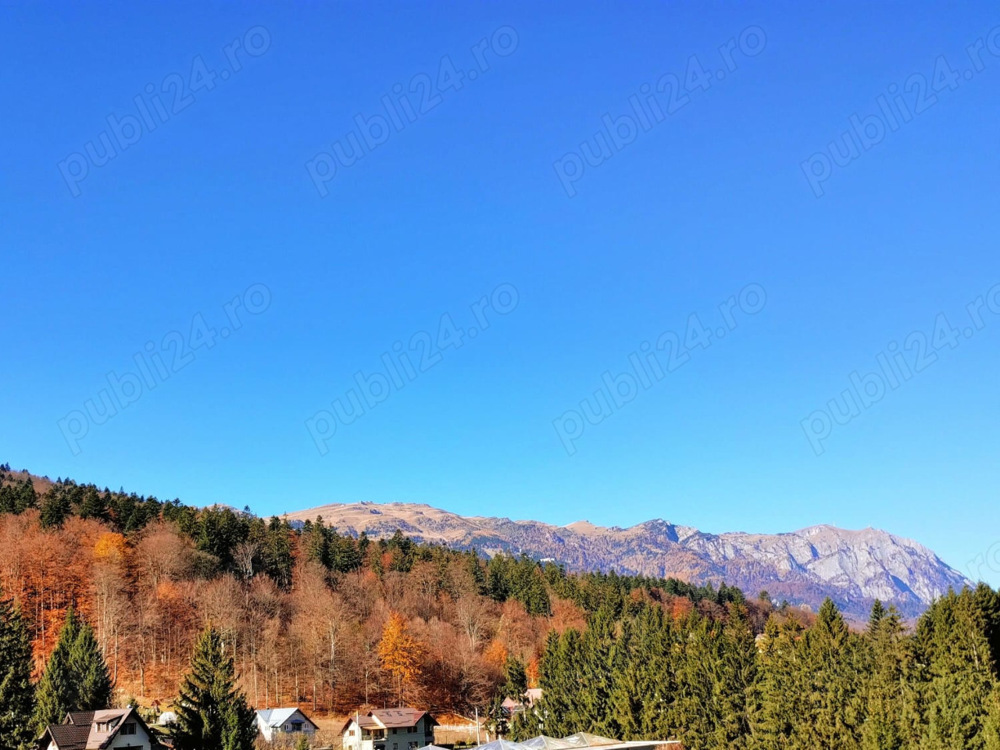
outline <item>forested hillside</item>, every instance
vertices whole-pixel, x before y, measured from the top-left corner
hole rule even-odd
[[[1000,645],[1000,596],[985,585],[941,597],[921,618],[914,632],[906,633],[896,612],[876,604],[865,632],[852,632],[832,602],[827,601],[810,627],[795,617],[771,616],[760,634],[745,605],[731,604],[726,618],[674,617],[644,603],[605,606],[590,616],[585,632],[549,633],[541,664],[542,702],[511,728],[514,736],[522,739],[542,733],[558,736],[582,730],[625,739],[675,736],[695,750],[812,750],[816,748],[880,750],[995,750],[1000,747],[1000,685],[997,668]]]
[[[816,748],[1000,750],[1000,595],[984,585],[941,597],[909,631],[896,611],[876,603],[866,630],[852,630],[830,600],[816,614],[772,604],[766,592],[748,599],[736,588],[700,588],[675,580],[596,574],[568,574],[558,566],[500,555],[490,559],[396,536],[380,540],[339,535],[320,522],[298,526],[225,507],[198,508],[61,480],[51,482],[0,467],[0,620],[27,627],[34,654],[35,682],[58,637],[67,643],[67,612],[75,612],[89,637],[66,648],[103,653],[119,704],[128,696],[170,704],[195,651],[232,655],[245,696],[252,706],[300,704],[320,713],[403,702],[436,710],[480,711],[492,726],[517,738],[587,731],[626,739],[678,737],[691,749],[800,750]],[[543,699],[508,725],[499,707],[503,698],[521,696],[528,685],[543,687]],[[27,670],[9,674],[0,704],[15,703],[23,696]],[[12,598],[23,617],[13,619],[3,597]],[[41,682],[37,692],[39,707],[50,692]]]
[[[523,669],[531,682],[537,681],[538,659],[550,631],[584,627],[588,613],[627,601],[649,601],[681,618],[694,609],[713,619],[723,615],[727,604],[744,600],[740,590],[697,588],[679,581],[597,574],[569,575],[558,567],[503,555],[489,559],[435,545],[417,544],[400,535],[380,541],[338,535],[321,524],[308,522],[297,529],[278,519],[265,520],[227,507],[193,508],[184,504],[62,480],[53,482],[2,467],[0,471],[0,591],[20,608],[29,627],[38,673],[53,648],[69,607],[93,627],[121,698],[132,694],[144,702],[174,699],[200,631],[210,623],[222,633],[234,654],[243,689],[253,706],[300,703],[320,711],[348,711],[361,704],[396,704],[401,688],[406,701],[432,708],[462,710],[487,709],[511,667]],[[762,624],[769,605],[752,605]]]

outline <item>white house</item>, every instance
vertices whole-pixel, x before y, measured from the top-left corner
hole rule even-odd
[[[122,709],[115,709],[69,713],[62,724],[48,726],[36,745],[41,750],[88,750],[95,747],[104,750],[151,750],[159,747],[151,737],[150,731],[133,707]]]
[[[397,708],[395,709],[379,709],[354,716],[348,721],[343,734],[343,750],[416,750],[434,742],[434,728],[436,721],[427,712],[411,708]]]
[[[288,735],[296,735],[300,734],[313,735],[319,728],[298,708],[292,707],[256,710],[256,722],[259,732],[266,741],[270,742]]]

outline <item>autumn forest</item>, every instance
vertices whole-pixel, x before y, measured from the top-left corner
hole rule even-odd
[[[299,703],[319,712],[347,712],[361,705],[395,705],[400,700],[441,710],[488,709],[511,658],[524,665],[529,682],[538,681],[538,661],[550,629],[584,628],[587,615],[607,600],[628,596],[658,601],[679,618],[696,607],[705,613],[723,613],[725,603],[743,595],[735,589],[695,588],[682,582],[602,575],[568,575],[559,567],[503,556],[487,561],[473,553],[417,544],[401,536],[379,541],[342,536],[315,522],[292,529],[287,523],[220,506],[202,509],[66,480],[51,481],[3,468],[0,492],[0,590],[20,607],[30,629],[38,673],[42,670],[70,606],[93,626],[119,695],[167,704],[174,698],[201,629],[210,624],[229,638],[245,695],[253,706]],[[389,625],[403,631],[412,647],[397,669],[380,647]]]
[[[985,585],[942,596],[913,624],[876,600],[867,627],[850,626],[829,598],[816,614],[723,585],[696,587],[682,581],[596,573],[569,573],[557,564],[501,555],[486,559],[473,552],[414,542],[398,532],[387,540],[337,534],[318,519],[295,525],[222,506],[198,508],[60,479],[55,481],[0,467],[0,698],[29,716],[32,690],[37,693],[38,717],[49,710],[51,723],[70,702],[54,687],[63,664],[93,675],[101,697],[83,701],[92,706],[160,703],[194,715],[202,700],[192,695],[215,674],[226,684],[231,732],[220,747],[242,750],[253,745],[250,707],[299,705],[317,716],[343,715],[361,706],[411,705],[434,711],[479,712],[488,730],[515,739],[589,731],[624,739],[681,739],[691,750],[803,750],[818,748],[1000,750],[1000,595]],[[521,699],[529,686],[543,689],[539,702],[512,716],[501,709],[504,698]],[[24,665],[10,674],[4,687],[4,659]]]

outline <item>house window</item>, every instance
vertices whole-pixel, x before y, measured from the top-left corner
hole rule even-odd
[[[121,729],[120,732],[121,735],[135,735],[137,731],[135,723],[130,722],[124,724]]]
[[[293,721],[289,725],[290,727],[289,732],[302,732],[303,722],[301,721]]]
[[[354,737],[355,735],[355,731],[354,729],[350,729],[349,732],[349,736]]]
[[[398,742],[394,742],[393,745],[393,750],[399,750],[398,747]]]

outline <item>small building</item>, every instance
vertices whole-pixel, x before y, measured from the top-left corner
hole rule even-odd
[[[49,725],[36,744],[37,750],[90,750],[94,748],[105,748],[119,750],[157,750],[161,747],[153,737],[149,729],[133,707],[122,709],[112,709],[69,713],[62,724]]]
[[[541,688],[528,688],[520,701],[506,696],[501,705],[501,709],[511,718],[528,708],[532,708],[542,698],[543,692]]]
[[[417,750],[434,742],[434,728],[436,722],[427,711],[411,708],[396,708],[394,709],[376,709],[363,714],[357,714],[349,719],[343,733],[343,750]]]
[[[297,707],[258,710],[255,712],[258,731],[265,741],[270,742],[292,735],[296,737],[301,734],[314,735],[319,728]]]

